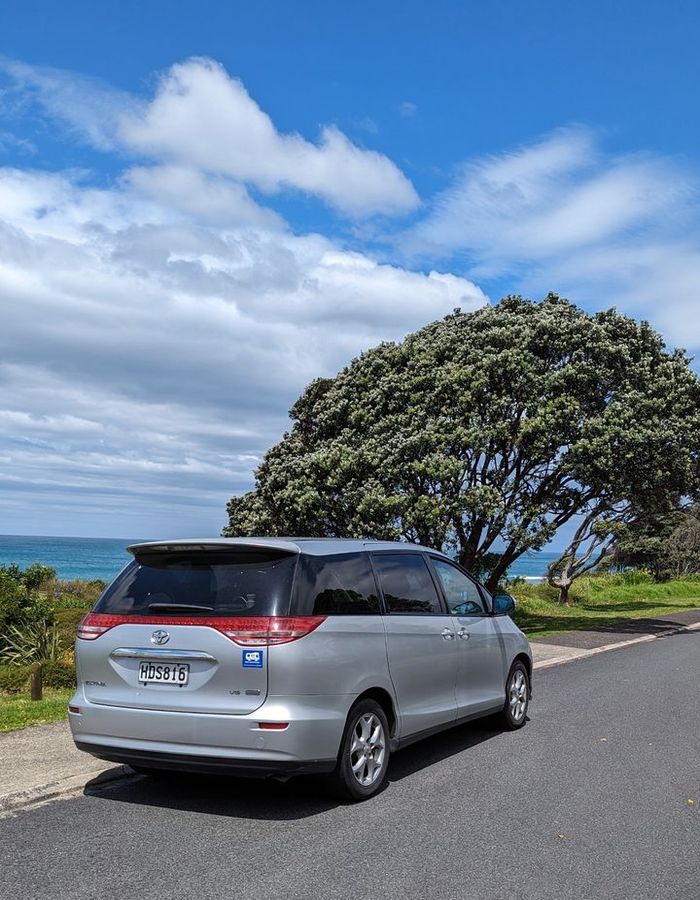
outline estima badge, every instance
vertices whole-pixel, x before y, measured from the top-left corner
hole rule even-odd
[[[157,645],[161,645],[166,644],[169,640],[170,636],[168,632],[164,630],[157,630],[152,633],[150,640],[152,644]]]

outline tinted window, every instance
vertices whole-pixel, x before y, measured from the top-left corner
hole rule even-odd
[[[297,583],[297,600],[294,610],[299,614],[309,614],[362,615],[379,613],[379,601],[369,559],[365,552],[349,555],[317,556],[302,555]]]
[[[463,616],[474,615],[484,615],[485,613],[482,597],[476,584],[462,572],[454,566],[443,560],[432,558],[432,564],[440,581],[447,601],[448,609],[452,614]]]
[[[406,553],[372,555],[374,563],[389,613],[439,614],[443,612],[438,595],[426,563],[422,555]]]
[[[126,569],[108,589],[95,607],[95,612],[147,615],[233,615],[237,616],[288,615],[291,590],[297,556],[276,552],[254,550],[241,552],[216,552],[196,551],[188,553],[165,552],[142,555]]]

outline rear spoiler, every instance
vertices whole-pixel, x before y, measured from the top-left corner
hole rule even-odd
[[[283,539],[263,538],[210,538],[208,539],[182,539],[167,541],[156,541],[139,543],[127,547],[128,552],[135,556],[149,553],[186,552],[197,552],[214,551],[223,552],[227,550],[254,549],[277,550],[283,553],[300,554],[300,547],[295,543]]]

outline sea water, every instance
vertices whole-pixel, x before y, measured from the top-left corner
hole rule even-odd
[[[131,558],[126,548],[131,544],[138,543],[137,539],[33,536],[0,535],[0,565],[16,564],[23,569],[37,561],[55,568],[60,579],[111,580]],[[524,554],[512,565],[508,573],[509,577],[521,576],[529,580],[538,581],[544,577],[548,564],[559,556],[555,552],[541,551]]]

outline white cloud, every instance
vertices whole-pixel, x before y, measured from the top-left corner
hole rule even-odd
[[[357,353],[383,339],[395,339],[458,306],[471,310],[487,301],[472,281],[443,271],[456,263],[473,277],[500,279],[534,297],[554,288],[595,309],[616,303],[636,315],[646,315],[674,342],[700,347],[700,229],[696,209],[696,181],[675,162],[654,155],[617,157],[605,153],[595,135],[584,129],[563,129],[529,147],[468,162],[420,222],[400,238],[405,251],[429,259],[426,273],[383,262],[320,234],[296,234],[272,207],[271,196],[286,189],[316,196],[350,216],[407,212],[419,203],[412,185],[387,157],[354,145],[336,128],[322,128],[318,142],[280,132],[239,83],[211,60],[189,60],[168,70],[146,101],[68,73],[4,62],[16,85],[15,100],[66,122],[75,136],[107,152],[124,167],[106,186],[96,187],[90,172],[0,168],[0,474],[5,530],[35,530],[38,508],[43,531],[157,536],[218,530],[229,495],[248,487],[256,462],[287,426],[286,411],[309,379],[334,373]],[[381,238],[376,221],[354,226],[355,245]]]
[[[226,498],[249,485],[255,462],[286,427],[286,411],[309,379],[335,373],[351,356],[383,339],[396,338],[459,305],[471,309],[486,301],[474,284],[451,275],[413,272],[373,260],[318,235],[296,236],[277,224],[216,225],[219,210],[204,175],[165,168],[143,185],[132,169],[111,191],[86,186],[79,174],[0,170],[0,296],[3,320],[0,340],[0,477],[7,530],[26,528],[27,509],[42,509],[42,530],[142,535],[199,531],[213,533],[224,523]],[[196,195],[202,186],[201,209],[182,200]],[[224,207],[242,200],[224,193]]]
[[[92,145],[104,150],[113,149],[117,142],[116,132],[120,118],[128,112],[134,113],[139,104],[139,100],[125,92],[117,90],[97,79],[86,77],[70,71],[51,67],[35,66],[0,56],[0,68],[13,80],[14,88],[6,92],[20,104],[32,102],[45,109],[51,117],[62,121],[79,137],[88,139]],[[10,98],[6,95],[3,100],[6,104]]]
[[[249,95],[240,81],[230,78],[223,68],[211,60],[193,59],[172,67],[161,81],[154,100],[137,115],[126,115],[122,121],[121,134],[126,144],[158,158],[170,159],[208,171],[227,175],[269,192],[291,187],[321,196],[343,212],[353,215],[405,212],[417,206],[418,198],[409,181],[390,160],[378,153],[356,147],[336,128],[327,126],[322,129],[319,144],[310,143],[297,134],[280,134],[270,119]]]
[[[594,134],[582,128],[563,129],[533,145],[467,163],[451,187],[435,200],[432,211],[402,240],[410,252],[436,257],[455,254],[468,258],[471,276],[481,279],[509,277],[511,290],[520,289],[536,297],[551,289],[570,295],[572,299],[598,308],[617,304],[632,314],[645,315],[662,328],[671,341],[700,346],[700,224],[697,213],[697,180],[675,161],[652,155],[613,156],[604,152]]]
[[[284,227],[284,221],[275,213],[258,205],[240,183],[221,177],[209,177],[195,169],[174,165],[155,166],[130,168],[123,177],[124,183],[135,191],[174,210],[178,210],[198,221],[220,225],[247,224],[259,226]]]
[[[243,84],[212,60],[196,58],[172,66],[159,80],[155,96],[149,102],[108,88],[99,83],[61,70],[30,66],[5,60],[1,66],[15,82],[17,91],[29,93],[52,117],[58,117],[100,149],[118,149],[186,169],[222,176],[271,194],[287,188],[317,196],[344,214],[357,217],[379,214],[392,215],[412,211],[420,201],[410,181],[392,161],[378,152],[356,146],[336,126],[322,126],[317,144],[295,133],[280,133],[270,118],[248,94]]]

